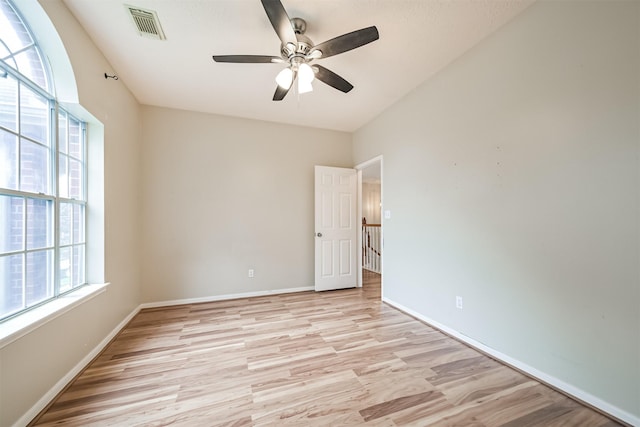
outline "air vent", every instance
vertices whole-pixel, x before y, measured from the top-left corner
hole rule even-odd
[[[163,31],[155,11],[147,10],[132,6],[125,6],[129,13],[137,30],[141,36],[143,36],[159,40],[165,40],[166,38]]]

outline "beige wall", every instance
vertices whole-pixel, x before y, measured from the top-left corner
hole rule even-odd
[[[384,209],[392,212],[391,220],[385,220],[384,297],[554,378],[631,420],[640,420],[640,336],[639,217],[640,65],[640,2],[537,2],[520,16],[354,134],[354,162],[361,162],[382,154],[384,158]],[[455,309],[455,296],[463,296],[464,310]]]
[[[313,286],[314,268],[313,189],[314,165],[351,167],[351,135],[346,133],[290,126],[214,115],[151,107],[143,107],[143,248],[143,302],[152,302],[187,299]],[[247,278],[249,268],[255,269],[255,278]]]
[[[104,169],[104,230],[92,230],[93,235],[104,237],[100,251],[104,252],[105,260],[90,268],[93,280],[102,279],[112,283],[106,292],[70,311],[12,343],[0,349],[0,426],[10,426],[23,416],[105,338],[139,303],[140,260],[139,237],[139,149],[140,133],[138,104],[126,87],[121,83],[105,80],[102,76],[105,71],[112,71],[108,63],[60,0],[42,1],[42,7],[53,23],[69,56],[76,80],[80,103],[89,114],[91,139],[89,150],[94,162],[102,158],[103,164],[93,164],[99,170]],[[95,154],[102,149],[100,138],[102,131],[104,135],[104,153],[95,160]],[[37,7],[34,1],[22,0],[18,3],[22,8],[28,1]],[[101,224],[98,217],[94,223]]]

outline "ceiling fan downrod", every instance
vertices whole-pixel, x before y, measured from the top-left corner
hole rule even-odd
[[[289,42],[281,44],[281,52],[283,59],[291,61],[292,57],[299,57],[304,59],[304,61],[314,59],[318,59],[321,55],[321,52],[317,51],[320,55],[314,54],[314,58],[307,58],[314,45],[314,44],[305,34],[307,26],[306,21],[301,18],[292,18],[290,22],[296,36],[297,43]]]

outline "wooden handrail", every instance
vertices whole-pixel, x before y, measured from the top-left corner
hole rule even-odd
[[[370,224],[366,223],[368,224],[362,224],[363,227],[381,227],[381,224]]]

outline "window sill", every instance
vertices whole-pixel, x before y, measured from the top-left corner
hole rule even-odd
[[[109,283],[86,285],[75,291],[69,293],[41,306],[0,324],[0,349],[70,310],[75,307],[91,299],[105,291]]]

